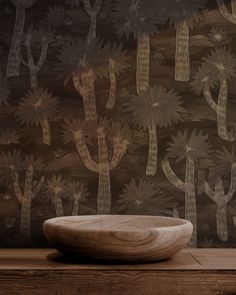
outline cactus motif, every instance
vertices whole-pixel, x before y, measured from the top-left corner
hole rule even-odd
[[[29,8],[35,4],[38,0],[11,0],[11,2],[15,5],[16,9],[16,16],[14,30],[11,43],[8,59],[7,66],[6,76],[9,77],[19,76],[20,64],[20,51],[21,39],[24,28],[25,20],[25,11],[28,7]]]
[[[217,233],[220,240],[224,242],[228,242],[228,226],[227,209],[227,205],[232,199],[236,191],[236,162],[235,151],[233,147],[230,153],[226,148],[223,148],[223,151],[219,151],[216,155],[217,159],[217,166],[213,169],[211,177],[214,186],[214,190],[211,184],[205,180],[204,185],[204,191],[209,197],[217,206],[216,213]],[[228,174],[229,171],[231,171],[231,182],[227,193],[225,193],[225,186],[223,178],[224,174]]]
[[[66,180],[61,177],[63,176],[59,175],[52,175],[51,179],[47,181],[46,187],[46,191],[47,195],[51,198],[52,202],[53,206],[54,204],[55,212],[57,217],[64,216],[64,210],[63,203],[62,199],[66,197]]]
[[[210,145],[207,140],[209,135],[205,135],[200,131],[198,132],[194,129],[190,135],[186,129],[184,133],[178,132],[176,136],[172,136],[172,141],[169,145],[167,151],[167,156],[162,162],[162,168],[165,175],[171,184],[175,185],[174,186],[185,194],[185,218],[193,223],[193,234],[190,240],[189,245],[191,247],[197,247],[197,220],[196,199],[195,176],[195,163],[199,161],[199,159],[203,159],[209,156],[210,149]],[[170,163],[169,158],[176,158],[176,162],[179,162],[185,159],[186,160],[185,169],[185,181],[180,180],[172,169]]]
[[[36,158],[32,155],[28,155],[23,159],[20,152],[16,150],[12,152],[2,152],[0,156],[1,162],[1,175],[4,180],[12,183],[14,189],[15,195],[17,199],[21,205],[20,226],[20,234],[25,237],[30,238],[31,234],[31,202],[37,197],[41,190],[45,181],[43,176],[37,181],[34,180],[35,174],[43,169],[44,163],[41,157]],[[20,183],[21,175],[25,170],[24,186],[22,187]]]
[[[100,119],[96,125],[90,126],[89,130],[95,130],[94,136],[97,140],[98,151],[97,162],[93,159],[87,145],[88,140],[88,136],[86,136],[86,123],[79,119],[65,120],[63,136],[65,144],[71,141],[74,142],[81,159],[85,167],[91,171],[98,173],[99,177],[98,182],[97,209],[97,214],[111,214],[111,195],[110,176],[110,172],[118,166],[122,160],[126,152],[131,135],[129,128],[126,124],[123,125],[119,122],[113,122],[105,118],[104,119]],[[111,160],[109,157],[110,152],[112,152],[112,155]],[[112,146],[112,151],[110,150],[109,146]],[[107,145],[109,141],[110,145]]]
[[[225,19],[234,24],[236,24],[236,1],[234,0],[232,0],[230,1],[231,5],[231,12],[229,11],[227,6],[224,0],[217,0],[219,10],[221,14]]]
[[[67,185],[67,193],[72,202],[72,211],[71,215],[78,215],[82,212],[87,212],[85,213],[91,212],[91,209],[84,205],[85,201],[86,202],[89,195],[88,190],[87,184],[85,182],[81,181],[70,180]]]
[[[227,123],[227,112],[228,90],[228,82],[231,78],[236,76],[236,58],[225,48],[217,48],[213,51],[206,57],[202,59],[203,61],[197,72],[195,72],[194,79],[191,83],[192,90],[198,95],[203,94],[210,108],[216,112],[217,118],[217,131],[220,138],[227,141],[231,142],[235,140],[234,136],[235,130],[228,130]],[[217,85],[219,85],[219,91],[218,98],[215,100],[212,93]]]
[[[42,68],[45,62],[47,54],[48,48],[49,43],[52,41],[52,37],[49,35],[49,31],[47,32],[42,29],[36,30],[31,26],[27,29],[27,32],[23,34],[23,38],[21,38],[25,41],[23,43],[25,47],[26,51],[26,57],[25,59],[20,50],[21,62],[22,64],[29,68],[30,76],[30,84],[32,89],[34,89],[38,88],[38,74]],[[39,44],[41,44],[41,50],[40,55],[37,62],[35,62],[35,59],[33,55],[32,48],[34,46]]]
[[[91,0],[83,0],[84,6],[84,8],[87,14],[89,15],[90,19],[90,25],[89,32],[87,37],[87,41],[89,44],[92,40],[96,39],[97,21],[97,15],[98,15],[100,11],[102,6],[103,0],[97,0],[93,1],[93,5]]]

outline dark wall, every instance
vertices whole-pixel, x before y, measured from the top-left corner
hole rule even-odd
[[[48,246],[42,234],[43,220],[56,216],[86,214],[139,214],[175,216],[188,219],[194,223],[194,234],[191,240],[192,247],[236,247],[236,155],[235,150],[236,128],[236,86],[236,2],[232,2],[196,0],[164,1],[152,0],[67,0],[63,1],[45,0],[1,0],[0,5],[0,233],[0,247]]]

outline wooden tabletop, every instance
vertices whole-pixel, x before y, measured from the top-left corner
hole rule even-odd
[[[143,295],[200,295],[236,295],[236,249],[186,249],[180,252],[171,259],[160,262],[144,264],[96,264],[66,259],[54,249],[0,249],[0,295],[40,295],[44,294],[49,295],[114,295]]]
[[[60,270],[71,269],[75,270],[78,269],[105,269],[141,270],[208,270],[236,270],[236,249],[217,249],[185,249],[177,254],[171,259],[159,262],[143,264],[105,264],[107,263],[99,264],[89,263],[67,259],[54,249],[0,249],[0,270],[18,270],[41,269],[62,269]]]

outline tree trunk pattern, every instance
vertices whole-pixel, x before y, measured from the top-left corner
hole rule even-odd
[[[218,102],[217,107],[217,128],[219,137],[223,139],[223,140],[232,141],[233,139],[229,137],[229,135],[227,127],[227,115],[226,117],[227,109],[227,105],[228,91],[227,82],[225,78],[220,81],[220,90]]]
[[[76,139],[76,147],[78,152],[85,167],[90,170],[94,172],[98,173],[99,169],[98,163],[95,162],[91,157],[90,153],[86,144],[87,143],[84,143],[83,139]]]
[[[116,100],[116,89],[117,85],[116,76],[116,68],[115,61],[113,59],[109,58],[109,69],[110,87],[108,99],[106,104],[106,108],[110,110],[114,108]]]
[[[217,207],[216,212],[217,233],[220,240],[224,242],[228,242],[228,231],[227,210],[227,206],[228,202],[232,199],[235,193],[236,189],[236,164],[234,163],[233,162],[231,169],[231,182],[229,190],[227,194],[225,194],[224,185],[223,179],[220,176],[216,177],[214,185],[215,185],[215,187],[214,192],[211,188],[207,182],[205,180],[205,192],[211,199],[211,200],[215,202]]]
[[[97,131],[98,149],[98,163],[93,160],[88,149],[83,137],[75,137],[76,146],[82,161],[86,167],[90,170],[94,172],[99,173],[98,190],[97,203],[97,214],[111,214],[111,199],[110,176],[110,171],[118,166],[126,151],[127,147],[127,143],[121,139],[117,140],[113,139],[114,146],[113,147],[113,153],[112,158],[109,162],[109,155],[108,144],[106,140],[106,135],[103,127],[98,127]]]
[[[20,235],[21,235],[27,238],[30,238],[31,232],[31,196],[26,196],[28,195],[24,196],[23,197],[21,210],[20,223]]]
[[[37,89],[38,87],[38,83],[37,72],[31,68],[30,71],[30,84],[32,89]]]
[[[154,176],[156,174],[157,166],[157,156],[158,152],[157,137],[157,132],[154,123],[148,127],[149,135],[149,149],[147,166],[146,171],[146,175],[150,176]]]
[[[96,39],[96,33],[97,27],[96,18],[96,14],[91,14],[90,17],[90,25],[89,32],[87,38],[87,43],[91,43],[92,41]]]
[[[55,209],[56,215],[57,217],[64,216],[64,212],[62,200],[60,196],[56,195],[55,198]]]
[[[30,238],[31,232],[31,205],[32,199],[33,199],[37,196],[41,189],[43,185],[45,178],[43,177],[42,176],[38,183],[33,187],[33,180],[34,168],[31,164],[27,168],[25,178],[24,189],[24,193],[22,193],[19,183],[19,176],[18,172],[15,171],[12,175],[12,182],[15,193],[17,199],[21,205],[20,227],[20,234],[26,238]]]
[[[12,181],[15,194],[17,198],[20,203],[22,202],[22,194],[21,189],[19,183],[19,176],[18,172],[14,172],[14,174],[12,176]]]
[[[211,93],[210,88],[208,84],[209,83],[205,83],[203,93],[205,98],[207,102],[211,109],[212,108],[216,113],[217,111],[217,105],[214,100]]]
[[[48,47],[48,43],[44,37],[43,36],[40,56],[36,65],[35,63],[32,52],[31,43],[31,36],[28,35],[25,43],[27,54],[27,56],[28,62],[26,62],[21,53],[21,61],[24,65],[28,67],[30,72],[30,78],[31,88],[34,89],[38,88],[38,78],[37,76],[39,72],[43,66],[45,62],[47,54]]]
[[[111,171],[117,167],[119,165],[123,158],[126,152],[127,148],[127,144],[123,142],[115,142],[112,158],[109,164],[110,170]]]
[[[50,126],[47,118],[44,118],[41,122],[42,131],[43,137],[43,144],[50,145],[51,145],[51,135]]]
[[[236,19],[236,1],[235,0],[231,0],[231,6],[233,18],[234,16]]]
[[[29,166],[26,172],[24,194],[22,198],[22,205],[20,223],[20,234],[25,237],[30,238],[31,232],[31,208],[32,194],[33,172],[33,167],[31,166]]]
[[[236,2],[235,0],[231,0],[231,3],[232,13],[230,13],[226,5],[224,0],[217,0],[218,5],[219,9],[220,12],[223,17],[230,22],[234,24],[236,24]]]
[[[186,162],[185,183],[185,218],[191,222],[192,222],[193,226],[193,233],[188,245],[191,247],[196,247],[197,245],[197,218],[196,201],[195,182],[195,178],[194,161],[191,156],[187,154]]]
[[[21,37],[23,32],[25,20],[25,9],[21,7],[16,7],[16,16],[14,29],[9,53],[7,64],[6,76],[9,77],[19,76],[20,66],[20,53]]]
[[[96,40],[97,23],[97,19],[96,19],[98,14],[101,9],[102,4],[102,0],[95,0],[93,3],[93,5],[91,5],[91,0],[84,0],[84,8],[90,18],[90,25],[89,32],[87,38],[87,42],[88,44],[94,40],[95,38]]]
[[[176,26],[176,43],[175,64],[175,80],[178,81],[189,81],[190,77],[190,68],[189,47],[189,27],[186,22],[187,21],[181,21],[183,22],[178,22]]]
[[[236,226],[236,216],[233,216],[233,221],[235,228]]]
[[[185,183],[182,182],[176,175],[171,168],[168,160],[166,159],[162,161],[162,167],[163,171],[167,178],[174,186],[180,190],[185,193],[185,218],[191,222],[192,222],[193,226],[193,233],[191,238],[188,244],[189,247],[196,247],[197,245],[197,220],[196,201],[195,182],[195,178],[194,161],[191,156],[187,154],[186,160]]]
[[[227,212],[226,203],[222,200],[217,203],[216,219],[217,223],[217,232],[218,236],[221,241],[226,242],[228,241],[228,227],[227,216]]]
[[[102,128],[98,128],[97,134],[98,140],[98,148],[99,170],[98,192],[97,203],[97,214],[111,214],[111,199],[110,178],[109,162],[108,155],[108,148],[104,131]]]
[[[234,142],[234,136],[229,133],[227,126],[227,109],[228,91],[227,80],[224,78],[220,80],[220,89],[217,104],[214,100],[211,93],[209,86],[206,81],[204,87],[204,91],[203,89],[204,96],[209,106],[216,112],[217,116],[217,131],[220,138],[224,140],[232,142],[233,140]]]
[[[161,166],[162,164],[162,169],[166,177],[169,181],[172,184],[178,189],[183,192],[185,193],[185,183],[177,177],[173,170],[171,169],[169,161],[166,159],[162,161]]]
[[[146,90],[149,86],[149,80],[150,60],[150,36],[145,34],[143,34],[138,37],[137,42],[137,62],[136,77],[136,81],[137,93],[140,94],[141,92]]]
[[[84,71],[80,74],[81,73],[76,73],[74,72],[73,76],[73,80],[75,88],[79,92],[83,99],[85,118],[86,121],[97,121],[97,111],[96,107],[95,88],[95,79],[93,70],[91,68]]]
[[[75,197],[74,195],[74,199],[72,211],[72,216],[75,216],[79,214],[80,200],[79,202],[80,198],[79,197]]]

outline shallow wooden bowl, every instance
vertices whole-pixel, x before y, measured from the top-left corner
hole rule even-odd
[[[44,222],[44,232],[51,245],[64,254],[69,254],[84,259],[95,259],[123,261],[134,261],[147,262],[165,259],[170,257],[183,248],[191,237],[192,231],[192,225],[188,220],[165,217],[128,215],[89,215],[87,216],[74,216],[60,217],[49,219]]]

